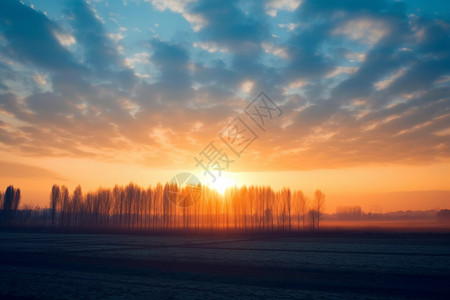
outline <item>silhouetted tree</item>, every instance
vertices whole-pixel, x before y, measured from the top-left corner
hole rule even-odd
[[[9,225],[12,221],[12,214],[13,204],[15,196],[15,192],[14,188],[11,184],[10,186],[8,186],[5,192],[4,199],[3,209],[5,222]]]
[[[60,225],[58,226],[62,227],[67,224],[67,220],[69,217],[69,213],[70,201],[69,192],[67,187],[63,185],[60,190],[61,195],[60,208]]]
[[[60,187],[57,185],[53,185],[50,197],[50,207],[52,215],[52,227],[54,227],[55,223],[56,214],[58,205],[59,205],[60,199]]]
[[[342,206],[336,208],[336,215],[339,219],[350,220],[361,219],[362,214],[362,210],[360,206],[346,206],[342,207]]]
[[[295,191],[294,196],[294,203],[295,209],[297,213],[297,228],[299,232],[300,230],[300,215],[302,218],[302,228],[303,232],[305,229],[305,225],[306,207],[306,199],[302,191]]]
[[[322,215],[324,207],[325,201],[325,194],[322,193],[321,190],[316,190],[314,194],[314,201],[313,205],[314,205],[313,209],[316,211],[317,229],[318,230],[319,230],[320,224],[320,219]]]
[[[0,195],[0,200],[2,209],[1,214],[2,221],[9,225],[12,223],[16,216],[17,211],[19,207],[21,198],[21,194],[20,189],[16,189],[11,185],[7,187],[7,188],[4,195]]]
[[[289,227],[289,231],[291,231],[291,210],[292,206],[291,199],[291,190],[289,189],[285,189],[284,195],[286,203],[287,203],[288,219]]]
[[[79,226],[81,222],[82,213],[83,205],[83,201],[82,190],[80,185],[78,185],[75,189],[72,195],[72,210],[73,214],[72,216],[73,226]]]
[[[13,199],[11,208],[12,212],[12,219],[15,219],[17,212],[18,211],[21,199],[21,192],[19,188],[14,191],[14,197]]]
[[[317,212],[315,209],[311,209],[308,211],[308,215],[310,219],[311,224],[311,228],[313,232],[316,228]]]

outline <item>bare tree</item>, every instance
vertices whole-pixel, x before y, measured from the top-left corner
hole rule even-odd
[[[52,227],[54,227],[57,208],[57,207],[60,201],[60,187],[57,185],[53,185],[50,197],[50,206],[52,213]]]
[[[72,210],[74,215],[72,217],[74,226],[79,226],[81,221],[82,210],[83,206],[83,201],[82,190],[80,185],[78,185],[75,189],[72,195]]]
[[[318,231],[319,229],[320,223],[320,219],[322,215],[324,209],[325,201],[325,194],[320,190],[316,190],[314,194],[314,205],[313,209],[316,211],[317,229]]]
[[[302,191],[295,191],[294,196],[294,203],[295,209],[297,213],[297,228],[299,232],[300,230],[300,217],[302,217],[302,229],[304,232],[305,228],[306,206],[306,199]]]
[[[317,216],[316,218],[317,213],[316,210],[312,209],[309,209],[308,213],[310,220],[311,224],[311,228],[313,232],[316,229],[315,224],[316,226],[316,222]]]
[[[70,201],[68,188],[66,186],[62,185],[60,191],[61,195],[60,208],[60,227],[63,227],[67,221],[68,218]]]
[[[3,210],[5,222],[9,225],[11,223],[12,219],[12,209],[15,196],[15,191],[14,187],[11,185],[9,186],[8,186],[5,192],[4,199]]]
[[[125,197],[126,204],[125,208],[128,216],[128,227],[130,230],[131,226],[131,220],[132,208],[135,197],[135,188],[133,183],[129,183],[129,184],[126,188],[126,199]]]
[[[291,231],[291,208],[292,208],[291,190],[289,189],[285,189],[284,195],[287,206],[288,215],[289,231]]]
[[[20,204],[21,198],[21,193],[20,189],[16,189],[14,193],[14,196],[11,208],[12,212],[12,218],[14,219],[18,210]]]

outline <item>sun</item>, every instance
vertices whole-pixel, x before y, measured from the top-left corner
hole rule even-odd
[[[222,176],[218,176],[215,181],[210,183],[210,187],[214,189],[221,194],[224,194],[227,188],[233,187],[235,184],[235,182],[231,179],[227,177]]]

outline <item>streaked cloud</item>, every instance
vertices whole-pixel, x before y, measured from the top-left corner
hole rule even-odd
[[[155,8],[160,11],[169,10],[173,12],[181,14],[191,25],[194,31],[198,31],[204,27],[206,23],[206,21],[201,14],[191,13],[187,8],[193,3],[197,0],[150,0]]]
[[[357,18],[350,20],[346,21],[344,24],[333,30],[333,34],[338,35],[346,35],[351,39],[367,43],[372,45],[376,43],[388,33],[389,27],[383,21],[366,18]]]
[[[299,7],[302,1],[300,0],[269,0],[265,5],[266,13],[270,16],[274,17],[278,14],[276,13],[281,10],[294,11]]]

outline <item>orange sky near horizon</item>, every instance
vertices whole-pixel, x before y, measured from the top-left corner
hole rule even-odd
[[[375,205],[364,200],[369,195],[392,192],[450,190],[450,162],[437,164],[404,166],[400,165],[378,165],[347,168],[292,171],[226,172],[221,175],[226,179],[225,186],[234,185],[269,185],[275,189],[286,187],[296,190],[302,190],[306,196],[311,198],[315,189],[321,189],[326,195],[326,211],[330,213],[334,212],[337,206],[360,205],[366,211],[374,210]],[[192,172],[205,184],[209,184],[215,187],[210,178],[197,168],[175,169],[153,169],[149,167],[129,164],[106,162],[96,160],[76,158],[21,158],[29,164],[18,165],[17,171],[13,171],[14,163],[5,166],[11,170],[9,177],[4,171],[0,177],[0,186],[3,191],[10,184],[22,189],[23,204],[48,206],[49,195],[52,184],[67,185],[71,192],[79,183],[85,192],[96,190],[99,186],[112,187],[116,184],[125,185],[132,181],[144,187],[160,182],[164,183],[180,172]],[[405,202],[397,203],[382,203],[376,209],[383,211],[392,211],[396,210],[450,208],[449,199],[441,199],[431,202],[424,199],[423,203],[413,203],[405,206]],[[14,162],[14,155],[4,153],[4,157],[9,157]],[[0,162],[0,166],[4,166],[4,162]]]

